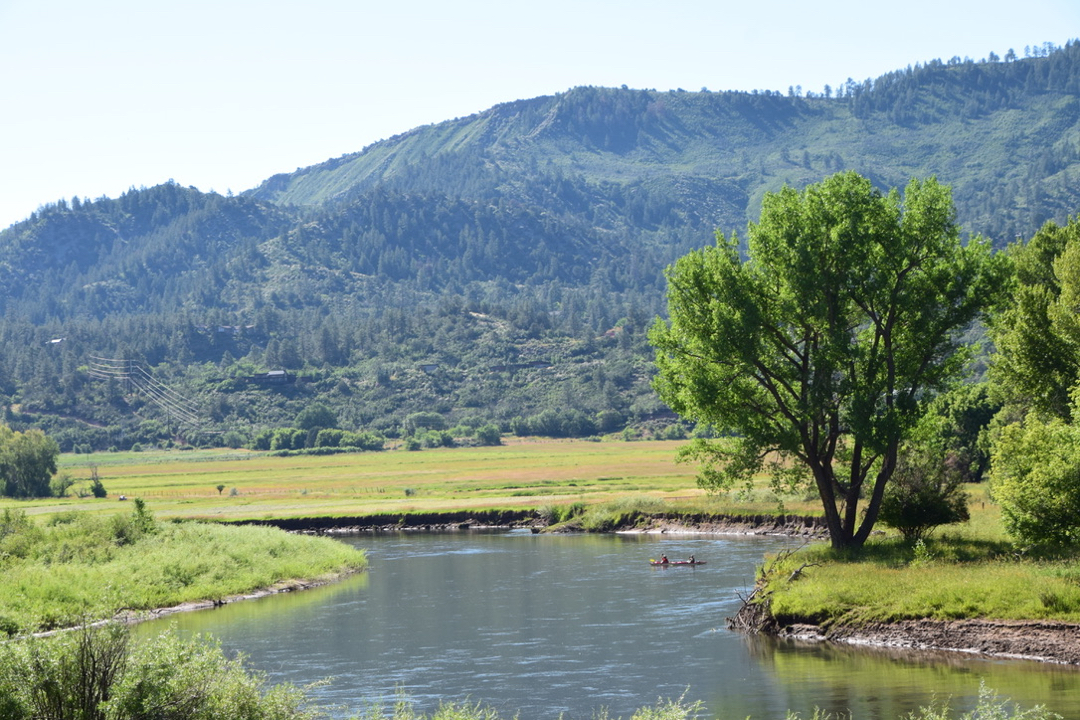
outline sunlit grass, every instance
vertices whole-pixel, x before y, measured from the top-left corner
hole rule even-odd
[[[945,620],[976,618],[1005,620],[1040,619],[1080,622],[1080,565],[1075,558],[1031,559],[1009,541],[1001,527],[999,509],[986,498],[986,487],[969,488],[971,522],[960,525],[946,526],[917,548],[895,535],[876,536],[859,552],[836,552],[823,542],[803,549],[777,565],[772,584],[772,613],[778,618],[788,622],[849,623],[926,618]],[[803,573],[793,582],[787,581],[793,570],[805,566]]]
[[[218,600],[296,580],[310,582],[333,577],[365,566],[364,553],[332,539],[292,534],[266,527],[239,527],[199,523],[160,523],[154,532],[134,536],[129,527],[110,518],[78,514],[62,518],[63,522],[49,526],[5,524],[0,533],[0,568],[4,582],[0,584],[0,631],[10,633],[70,626],[84,621],[111,617],[119,611],[137,612],[197,601]]]
[[[776,498],[763,482],[751,491],[711,497],[697,486],[695,465],[675,461],[682,441],[606,442],[536,440],[491,447],[287,457],[243,451],[165,451],[61,456],[61,470],[74,478],[73,495],[87,486],[94,467],[110,495],[104,499],[71,497],[60,499],[0,500],[0,507],[19,507],[31,515],[47,516],[70,509],[112,513],[124,510],[117,497],[141,497],[153,504],[157,516],[228,520],[326,516],[332,517],[490,510],[536,510],[542,507],[618,502],[629,496],[653,498],[672,512],[760,514],[820,514],[815,501],[799,496]]]

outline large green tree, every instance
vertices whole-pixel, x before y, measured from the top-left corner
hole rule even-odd
[[[993,357],[991,375],[1000,396],[1022,411],[1030,410],[1069,422],[1072,417],[1070,393],[1080,380],[1080,319],[1077,314],[1080,303],[1080,219],[1073,218],[1064,226],[1048,222],[1025,244],[1012,245],[1008,250],[1014,259],[1018,287],[1008,307],[992,319],[991,328],[997,351]]]
[[[859,174],[846,171],[799,191],[789,187],[765,196],[759,222],[749,224],[746,260],[741,256],[737,238],[717,234],[717,245],[687,254],[667,270],[669,321],[658,320],[651,331],[659,368],[655,388],[674,410],[685,417],[712,424],[734,437],[699,442],[690,453],[706,463],[699,481],[708,488],[726,488],[761,471],[769,459],[774,469],[816,484],[834,548],[861,547],[876,522],[884,490],[896,467],[899,445],[935,394],[962,370],[964,359],[957,332],[973,322],[1007,284],[1008,264],[979,239],[961,243],[949,189],[933,180],[912,180],[904,192],[881,193]]]
[[[12,497],[49,497],[52,493],[50,482],[57,469],[58,446],[56,442],[39,430],[32,429],[25,432],[16,432],[5,426],[0,426],[0,480],[2,484],[3,494]]]

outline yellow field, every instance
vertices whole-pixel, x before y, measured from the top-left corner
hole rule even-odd
[[[275,457],[262,453],[230,450],[138,453],[104,453],[61,456],[60,469],[76,480],[69,497],[28,500],[0,500],[0,507],[18,507],[35,516],[74,509],[107,512],[128,508],[118,498],[145,498],[156,516],[213,519],[257,519],[316,516],[344,516],[482,509],[524,509],[581,501],[592,503],[638,494],[663,499],[686,500],[704,495],[696,486],[695,466],[676,464],[675,457],[680,441],[633,442],[525,441],[497,447],[401,451],[320,456]],[[75,497],[76,492],[88,485],[93,466],[109,494],[105,499]]]

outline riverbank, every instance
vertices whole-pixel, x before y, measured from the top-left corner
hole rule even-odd
[[[193,522],[158,523],[145,507],[137,504],[133,514],[107,517],[72,512],[45,526],[33,522],[24,514],[7,510],[0,517],[0,566],[5,580],[0,585],[0,634],[19,635],[74,627],[105,619],[124,618],[225,603],[256,594],[268,594],[324,583],[366,567],[365,553],[333,539],[286,533],[272,528],[238,527]]]
[[[1035,560],[1014,556],[1008,543],[957,535],[941,537],[914,547],[898,538],[880,538],[855,553],[838,552],[821,543],[768,558],[759,573],[756,585],[728,626],[744,632],[769,634],[795,640],[972,653],[1003,658],[1016,658],[1080,665],[1080,568],[1072,558]]]
[[[773,633],[780,637],[798,641],[838,643],[918,650],[940,650],[975,654],[1008,659],[1018,659],[1074,665],[1080,665],[1080,624],[1050,621],[1011,621],[976,619],[952,620],[919,619],[868,623],[856,626],[841,624],[826,626],[816,624],[792,623],[776,627]]]
[[[400,515],[382,514],[363,516],[289,518],[236,521],[228,524],[268,526],[296,533],[335,535],[363,534],[377,532],[444,532],[474,529],[516,529],[527,528],[537,532],[597,532],[589,521],[587,508],[582,514],[561,522],[552,522],[552,518],[534,510],[487,510],[404,514]],[[820,539],[827,535],[822,517],[755,513],[750,514],[651,512],[638,509],[620,512],[617,521],[612,522],[601,532],[642,533],[673,533],[775,535]]]

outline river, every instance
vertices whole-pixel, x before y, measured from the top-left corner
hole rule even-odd
[[[346,539],[368,552],[371,571],[330,586],[179,615],[140,626],[139,633],[159,632],[163,623],[175,623],[183,633],[211,633],[228,652],[242,652],[273,681],[305,684],[329,677],[333,682],[312,692],[321,703],[361,710],[373,703],[392,704],[401,691],[423,712],[433,712],[441,701],[483,703],[507,718],[585,720],[604,707],[611,718],[628,718],[635,709],[671,697],[703,702],[709,716],[735,720],[783,718],[789,709],[810,718],[815,708],[852,714],[854,720],[893,720],[932,701],[951,697],[954,710],[971,709],[981,681],[1024,706],[1042,703],[1066,717],[1080,717],[1080,672],[1075,668],[1021,661],[987,660],[956,653],[920,653],[794,643],[737,634],[724,629],[724,620],[736,610],[764,553],[799,544],[788,538],[684,535],[536,535],[521,531],[466,531],[443,534],[378,534]],[[647,562],[663,553],[676,560],[694,554],[704,566],[655,568]]]

